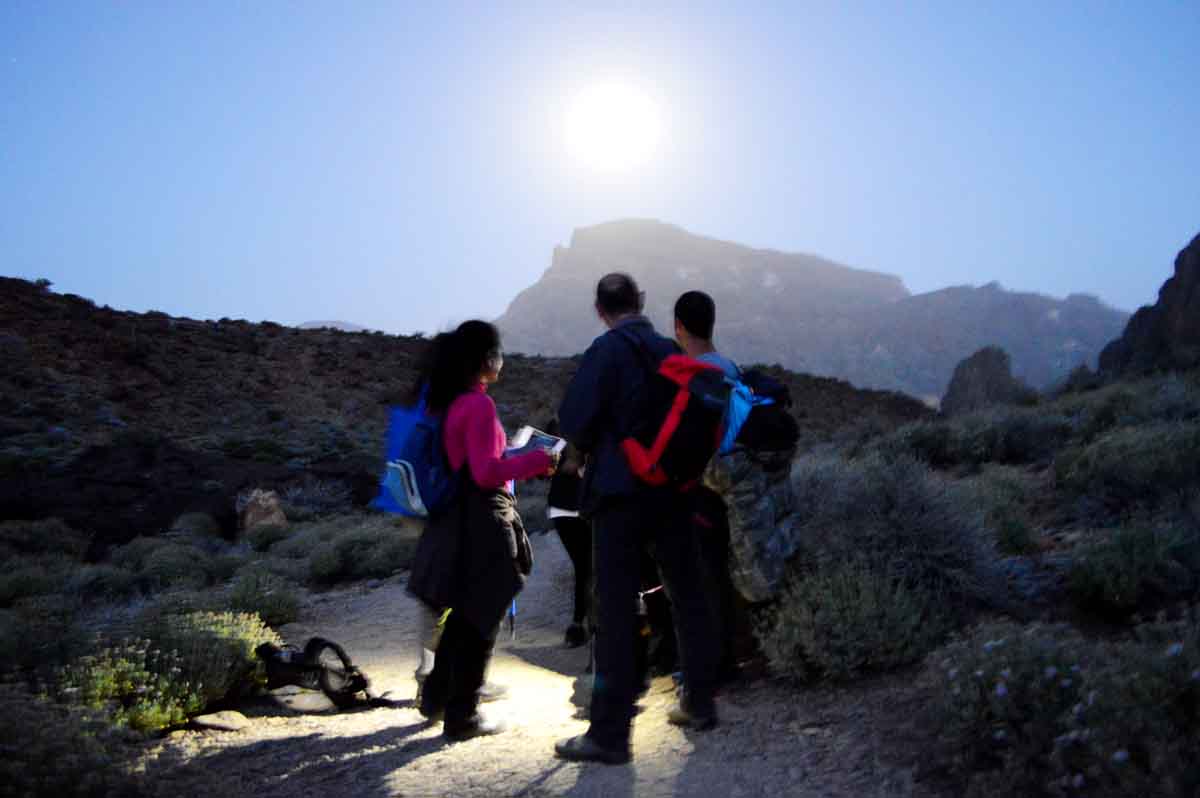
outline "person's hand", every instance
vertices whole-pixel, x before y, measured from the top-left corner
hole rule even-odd
[[[549,448],[543,448],[543,451],[547,454],[551,461],[551,463],[545,475],[547,476],[551,476],[555,474],[558,468],[561,454]]]

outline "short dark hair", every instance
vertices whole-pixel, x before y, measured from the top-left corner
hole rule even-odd
[[[610,273],[602,278],[597,285],[596,294],[596,304],[598,309],[607,315],[614,316],[630,313],[638,313],[642,310],[644,296],[631,276],[624,273]]]
[[[688,291],[679,297],[674,308],[674,315],[688,333],[697,338],[704,340],[711,340],[715,324],[715,303],[709,295],[700,291]]]

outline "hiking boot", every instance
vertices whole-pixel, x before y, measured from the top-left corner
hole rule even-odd
[[[418,702],[418,710],[423,717],[430,722],[434,723],[442,721],[444,717],[444,706],[437,706],[423,700]]]
[[[605,764],[625,764],[631,761],[631,754],[627,745],[624,749],[612,749],[600,745],[585,734],[559,741],[555,745],[555,753],[560,758],[573,761],[586,761],[599,762]]]
[[[448,724],[444,727],[443,736],[453,742],[462,742],[476,737],[496,735],[506,730],[507,726],[503,721],[487,719],[477,713],[462,724]]]
[[[507,697],[509,690],[508,686],[490,682],[486,682],[477,690],[477,695],[479,702],[484,703],[492,702]]]
[[[692,709],[685,693],[678,705],[670,710],[667,717],[669,724],[689,728],[695,731],[706,731],[715,727],[718,722],[715,707],[706,712],[700,712]]]
[[[567,648],[577,648],[584,645],[588,642],[589,636],[587,629],[582,623],[577,622],[572,624],[566,629],[564,642]]]

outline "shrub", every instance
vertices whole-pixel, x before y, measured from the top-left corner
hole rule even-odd
[[[5,571],[0,574],[0,607],[9,607],[16,601],[30,597],[51,595],[59,592],[73,571],[78,568],[77,563],[62,556],[43,555],[32,557],[17,557],[7,562]]]
[[[65,703],[73,703],[102,712],[118,725],[126,725],[139,731],[154,731],[182,723],[202,708],[203,702],[197,689],[181,676],[180,657],[174,652],[162,652],[146,640],[134,640],[119,644],[102,646],[96,653],[80,658],[60,670],[55,681],[55,697]]]
[[[76,572],[67,583],[65,592],[86,600],[110,600],[130,597],[138,592],[138,580],[135,574],[117,566],[105,563],[85,565]]]
[[[225,582],[233,578],[247,563],[247,556],[234,552],[214,555],[208,562],[208,569],[214,581]]]
[[[165,615],[144,632],[163,650],[173,650],[179,654],[180,677],[195,687],[205,705],[239,693],[265,681],[265,673],[253,650],[264,641],[282,646],[282,640],[253,613],[201,612]]]
[[[5,669],[30,670],[55,666],[69,660],[84,648],[90,635],[80,621],[80,604],[77,598],[59,595],[51,595],[25,599],[16,603],[12,609],[0,611],[0,659],[4,664]]]
[[[1010,555],[1026,555],[1039,551],[1038,532],[1033,526],[1028,505],[1028,494],[1031,488],[1027,475],[1014,468],[999,466],[988,466],[971,485],[984,515],[984,519],[1000,552]]]
[[[200,538],[221,538],[221,529],[217,522],[210,514],[201,512],[188,512],[178,517],[172,525],[170,531],[188,536]]]
[[[1196,585],[1196,573],[1187,565],[1187,549],[1196,545],[1196,537],[1181,530],[1156,528],[1149,526],[1134,526],[1116,529],[1108,539],[1087,547],[1073,564],[1069,573],[1068,585],[1071,598],[1081,608],[1114,618],[1126,617],[1140,610],[1145,611],[1194,593]]]
[[[75,530],[59,519],[51,519],[27,521],[8,521],[0,522],[0,559],[7,559],[14,555],[62,555],[76,560],[83,558],[87,551],[89,543],[87,534]]]
[[[168,543],[151,551],[144,561],[139,576],[146,589],[151,591],[171,588],[188,589],[197,589],[207,586],[211,580],[211,558],[205,553],[195,547],[172,543]]]
[[[409,566],[415,550],[418,533],[414,527],[402,520],[382,517],[352,519],[353,527],[340,529],[331,539],[316,546],[309,557],[309,577],[314,583],[325,584],[368,578],[382,578]]]
[[[1060,487],[1078,496],[1086,496],[1113,513],[1135,506],[1153,506],[1170,496],[1200,484],[1200,422],[1155,422],[1141,427],[1123,427],[1112,430],[1088,445],[1072,447],[1060,453],[1055,462],[1055,478]]]
[[[299,600],[292,585],[269,571],[256,567],[252,567],[242,571],[235,579],[230,591],[229,600],[229,608],[235,612],[256,613],[269,626],[276,627],[295,621],[299,614]]]
[[[156,550],[169,544],[162,539],[150,537],[136,537],[127,543],[112,550],[108,558],[112,564],[130,571],[137,572],[141,570],[147,557]]]
[[[27,689],[13,684],[0,684],[0,706],[5,722],[0,725],[0,749],[5,753],[0,759],[0,782],[6,795],[33,796],[73,796],[77,798],[108,798],[112,796],[138,796],[144,794],[132,772],[133,748],[125,744],[124,734],[110,725],[105,718],[78,707],[62,705],[32,694]]]
[[[308,477],[301,482],[285,487],[280,496],[285,514],[289,519],[300,520],[308,519],[348,509],[352,502],[351,492],[344,483],[334,480],[324,480]]]
[[[909,455],[940,469],[964,466],[976,467],[985,463],[1016,464],[1032,464],[1048,459],[1070,436],[1072,427],[1069,418],[1043,409],[1003,407],[981,411],[950,420],[914,422],[877,441],[873,446],[891,457]]]
[[[782,597],[778,613],[767,616],[766,624],[757,631],[765,653],[774,667],[804,680],[826,677],[844,681],[914,662],[937,643],[946,630],[944,619],[938,617],[934,594],[909,587],[905,582],[860,563],[849,563],[791,580]]]
[[[791,564],[791,584],[772,614],[758,627],[760,641],[777,668],[806,679],[822,677],[840,681],[915,660],[954,625],[966,619],[972,607],[997,601],[1004,589],[991,564],[990,549],[979,510],[969,494],[954,487],[909,457],[888,461],[874,454],[852,462],[833,455],[809,456],[794,467],[795,528],[799,549]]]
[[[287,539],[290,533],[286,526],[268,524],[262,524],[251,529],[246,533],[247,540],[252,549],[257,552],[266,552],[276,543]]]
[[[1133,639],[1111,643],[1087,641],[1069,628],[1032,626],[1024,630],[1009,625],[988,627],[950,647],[941,663],[944,689],[940,703],[941,735],[957,772],[970,786],[970,795],[1192,796],[1200,785],[1200,648],[1194,616],[1179,622],[1149,624],[1139,628]]]

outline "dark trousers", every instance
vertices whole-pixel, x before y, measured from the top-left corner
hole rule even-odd
[[[446,729],[462,728],[477,711],[478,691],[483,684],[485,672],[493,650],[494,640],[485,638],[458,612],[451,610],[436,651],[435,665],[422,687],[422,710],[428,715],[439,709],[444,709]]]
[[[717,657],[712,631],[711,613],[698,574],[698,557],[689,528],[686,507],[674,493],[655,491],[636,498],[611,499],[594,516],[593,529],[598,627],[595,651],[596,666],[588,735],[601,746],[616,749],[628,747],[636,689],[634,634],[642,548],[649,545],[671,603],[683,672],[689,691],[689,710],[702,714],[712,711]]]
[[[590,522],[576,517],[557,517],[553,520],[554,526],[573,565],[575,581],[574,594],[573,623],[579,624],[589,617],[591,606],[592,584],[592,538]]]
[[[730,545],[727,509],[720,495],[705,487],[698,487],[689,493],[692,513],[692,526],[699,551],[701,572],[706,586],[720,652],[718,667],[719,675],[724,676],[732,671],[736,662],[735,644],[736,630],[736,598],[729,565]]]

